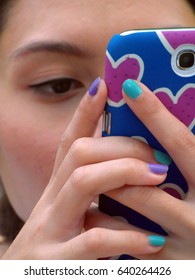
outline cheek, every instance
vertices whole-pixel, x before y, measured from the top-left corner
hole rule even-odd
[[[21,124],[20,122],[14,123],[14,121],[9,120],[10,124],[5,125],[3,129],[0,130],[1,136],[1,164],[5,164],[10,163],[10,173],[12,168],[17,170],[17,169],[21,168],[25,171],[23,173],[27,172],[28,174],[37,175],[35,176],[41,178],[44,183],[48,180],[48,176],[51,170],[53,163],[54,157],[57,147],[57,140],[55,136],[48,133],[47,128],[41,128],[41,126],[37,127],[33,126],[25,125],[24,120]]]
[[[51,128],[49,124],[36,121],[30,122],[30,120],[24,117],[20,119],[12,117],[6,118],[4,113],[4,119],[1,119],[0,126],[0,170],[5,189],[12,204],[19,216],[25,219],[29,215],[31,210],[34,206],[40,197],[50,178],[60,137],[63,131],[63,128]]]
[[[39,199],[48,183],[52,172],[56,154],[59,142],[77,107],[82,95],[78,95],[78,97],[57,103],[42,102],[35,96],[22,91],[15,91],[11,88],[5,92],[3,85],[0,89],[0,174],[5,190],[12,205],[16,212],[23,220],[27,219],[33,208]]]

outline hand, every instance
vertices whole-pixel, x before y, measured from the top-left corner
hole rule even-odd
[[[103,138],[93,137],[97,127],[105,105],[107,94],[105,83],[101,81],[99,87],[98,92],[95,96],[91,96],[87,93],[82,100],[70,124],[62,137],[57,154],[53,172],[49,183],[26,223],[4,256],[3,259],[96,259],[112,255],[129,254],[151,254],[159,251],[162,247],[157,247],[150,245],[147,232],[136,232],[134,228],[124,223],[118,222],[102,213],[98,213],[98,217],[93,219],[94,226],[86,231],[82,231],[85,224],[90,224],[90,218],[93,214],[89,209],[91,204],[100,193],[107,192],[113,189],[118,189],[125,185],[154,185],[159,184],[166,178],[166,171],[162,174],[155,174],[148,166],[147,162],[155,162],[153,151],[149,146],[136,140],[123,137],[115,137]],[[103,224],[109,220],[109,227],[98,227],[100,219]]]
[[[119,195],[119,189],[108,193],[110,196],[147,217],[163,227],[168,229],[169,233],[166,244],[162,250],[155,254],[151,255],[145,255],[140,258],[147,259],[195,259],[195,223],[194,219],[195,213],[195,174],[194,170],[195,162],[195,137],[186,127],[167,110],[153,93],[145,86],[138,82],[126,81],[123,88],[127,92],[124,95],[126,102],[135,113],[164,147],[175,162],[185,178],[188,184],[189,190],[187,195],[184,201],[175,198],[158,188],[142,187],[126,187],[121,190]],[[127,97],[133,93],[133,98]]]

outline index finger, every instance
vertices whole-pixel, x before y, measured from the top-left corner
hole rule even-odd
[[[106,86],[104,81],[99,78],[97,78],[92,84],[87,92],[81,101],[69,125],[62,136],[57,153],[52,177],[55,175],[66,154],[73,142],[77,139],[84,137],[89,137],[93,136],[98,124],[98,122],[103,112],[106,100],[107,95],[107,91]]]
[[[187,127],[173,115],[167,109],[160,101],[146,86],[139,82],[136,82],[132,80],[126,80],[123,85],[124,97],[125,101],[138,117],[146,126],[167,151],[174,160],[180,170],[188,181],[191,182],[195,180],[194,168],[195,164],[195,137]]]

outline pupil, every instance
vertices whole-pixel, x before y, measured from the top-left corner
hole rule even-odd
[[[59,93],[63,93],[69,90],[71,85],[71,82],[69,81],[57,81],[59,82],[55,82],[52,87],[54,91],[54,92]]]

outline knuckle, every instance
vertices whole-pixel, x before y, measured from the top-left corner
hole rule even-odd
[[[146,118],[147,120],[148,116],[152,117],[157,115],[162,109],[162,107],[159,100],[157,98],[153,98],[152,102],[150,104],[150,100],[148,100],[146,106],[143,106],[142,114],[142,118],[144,119]]]
[[[85,137],[81,138],[80,138],[74,141],[70,148],[69,153],[71,158],[74,159],[78,159],[83,157],[84,155],[86,158],[86,154],[89,149],[90,142],[89,138]]]
[[[87,251],[91,252],[95,252],[99,250],[100,249],[104,239],[104,235],[100,228],[92,228],[94,229],[90,229],[87,233],[86,231],[85,240],[85,246]]]
[[[81,189],[84,190],[84,188],[80,187],[84,185],[84,181],[86,177],[85,172],[86,174],[85,169],[85,167],[78,167],[78,168],[74,170],[70,178],[71,182],[71,185],[73,188],[77,188],[81,190]]]
[[[142,252],[143,251],[143,247],[142,244],[144,243],[144,239],[145,239],[142,233],[136,232],[130,232],[127,238],[127,241],[129,245],[128,248],[129,253],[131,254],[133,253],[138,254]]]
[[[185,126],[185,130],[183,127],[183,126],[177,129],[175,133],[175,143],[174,143],[178,150],[179,149],[183,149],[191,151],[195,151],[195,138],[189,131]]]
[[[179,205],[177,205],[177,212],[178,218],[181,222],[182,225],[183,223],[183,229],[181,229],[181,233],[182,235],[185,231],[186,236],[189,232],[195,232],[195,220],[193,219],[194,209],[194,205],[189,205],[185,202],[187,201],[180,201]],[[194,235],[193,240],[195,240],[195,236]]]
[[[134,198],[133,200],[136,205],[140,204],[138,205],[142,206],[147,205],[152,199],[154,193],[155,187],[151,186],[140,186],[139,188],[139,186],[134,189]]]

